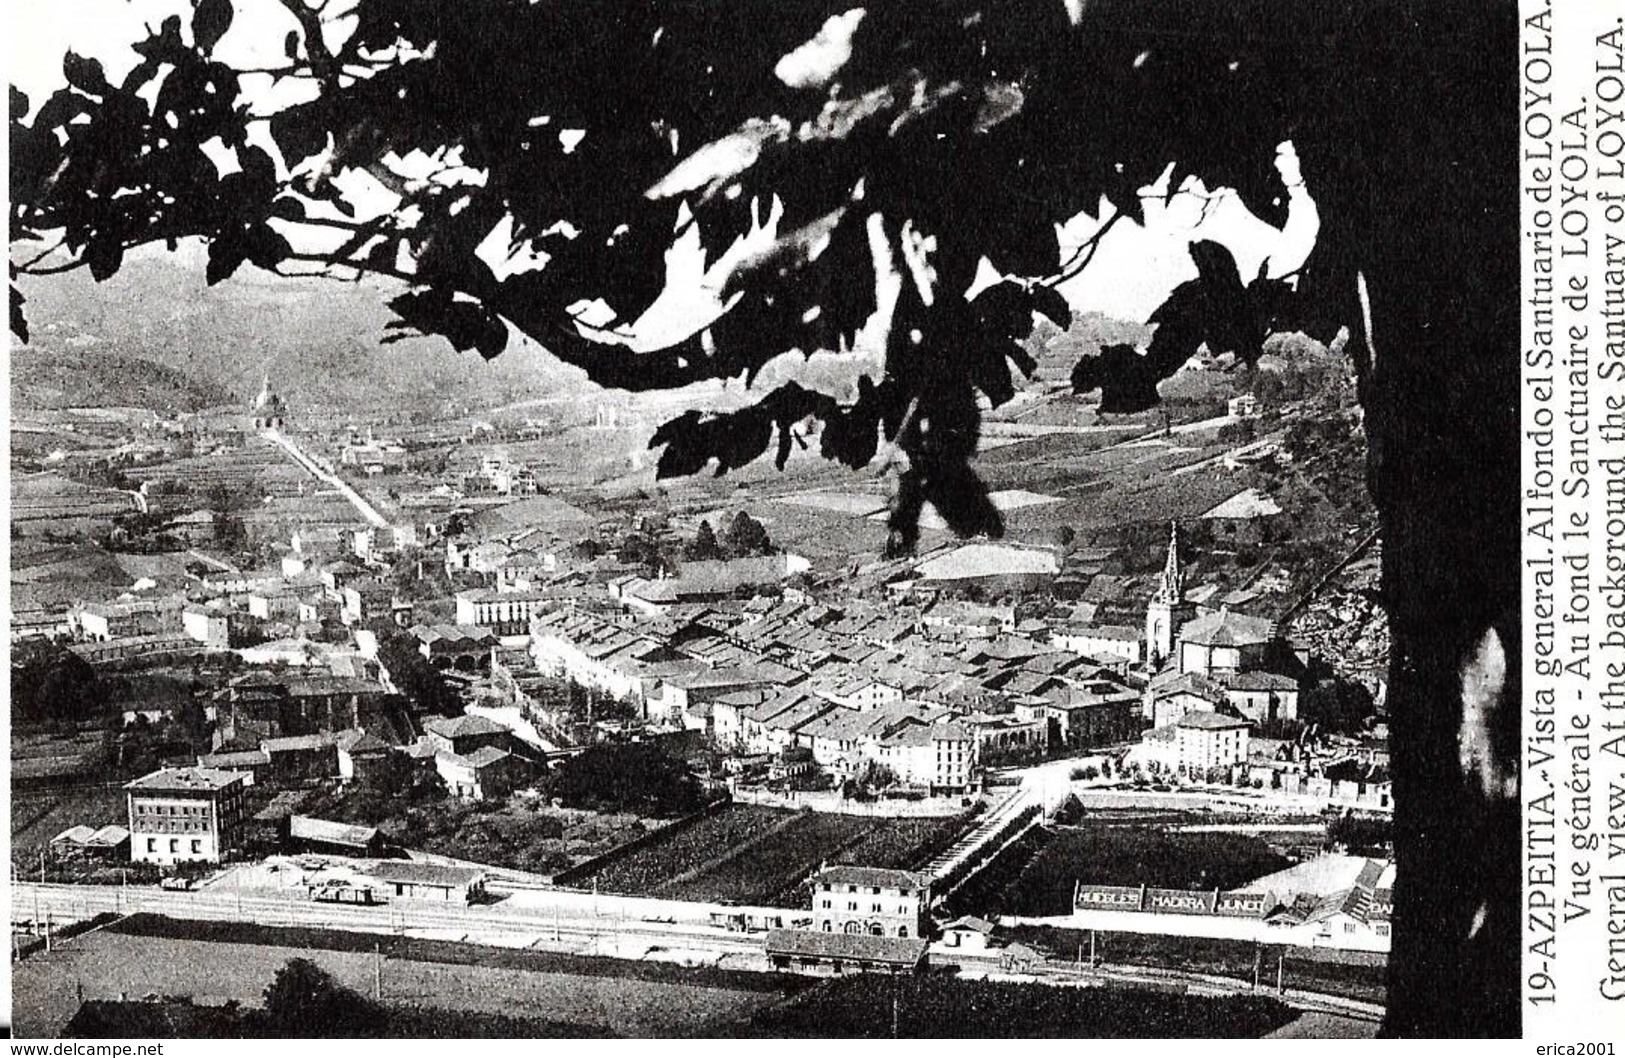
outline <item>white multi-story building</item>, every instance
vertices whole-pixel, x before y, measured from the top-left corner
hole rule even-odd
[[[1200,776],[1212,769],[1228,768],[1247,761],[1250,726],[1247,721],[1210,711],[1195,711],[1186,714],[1174,726],[1176,758],[1179,770],[1187,775]]]
[[[500,636],[522,635],[528,632],[532,618],[556,606],[558,601],[556,592],[470,590],[456,593],[456,624],[489,628]]]
[[[120,602],[84,604],[70,619],[75,621],[84,638],[105,641],[117,638],[151,634],[171,629],[177,608],[151,599]]]
[[[245,817],[243,792],[248,782],[242,773],[198,767],[161,769],[126,784],[131,861],[170,865],[183,862],[219,862],[229,852],[241,845]]]
[[[226,649],[229,645],[231,615],[229,609],[214,605],[189,605],[183,609],[181,617],[183,631],[192,638],[213,649]]]
[[[917,939],[930,934],[930,879],[927,875],[905,871],[853,866],[833,866],[825,869],[812,878],[814,929],[821,932]]]
[[[1100,658],[1120,658],[1135,667],[1144,663],[1146,638],[1139,630],[1125,626],[1069,626],[1050,630],[1050,641],[1056,647],[1082,655]]]
[[[891,768],[901,781],[929,787],[934,791],[957,792],[966,790],[971,784],[977,756],[977,742],[973,733],[960,723],[942,722],[928,725],[908,725],[894,735],[880,739],[878,744],[880,761]]]

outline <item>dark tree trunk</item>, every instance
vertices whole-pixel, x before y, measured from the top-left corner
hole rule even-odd
[[[1517,759],[1520,737],[1519,304],[1515,9],[1486,6],[1446,26],[1440,16],[1372,56],[1372,75],[1390,104],[1391,124],[1366,139],[1371,170],[1386,183],[1368,231],[1371,354],[1362,365],[1372,490],[1381,514],[1384,592],[1392,628],[1390,682],[1397,875],[1386,1034],[1404,1036],[1517,1036],[1521,1028],[1520,893],[1522,830]]]

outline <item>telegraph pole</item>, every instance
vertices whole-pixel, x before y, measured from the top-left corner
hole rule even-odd
[[[1283,995],[1285,991],[1284,984],[1284,951],[1278,955],[1277,982],[1277,992]]]
[[[382,998],[382,964],[381,949],[379,943],[375,942],[374,949],[374,971],[375,999],[381,1002]]]

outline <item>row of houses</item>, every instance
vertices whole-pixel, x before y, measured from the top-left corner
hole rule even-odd
[[[241,632],[252,625],[310,628],[332,623],[351,625],[382,619],[409,625],[413,607],[378,577],[378,571],[341,558],[324,562],[295,553],[284,559],[282,570],[220,571],[201,576],[190,588],[154,595],[127,594],[114,600],[76,603],[60,615],[42,614],[39,626],[50,634],[64,634],[82,644],[107,644],[161,635],[187,638],[207,650],[228,650]]]
[[[810,749],[817,763],[838,775],[851,775],[868,762],[886,766],[906,781],[943,789],[963,789],[971,783],[984,749],[1044,748],[1057,741],[1084,747],[1131,739],[1141,730],[1142,694],[1116,666],[1016,635],[961,638],[926,626],[919,612],[850,602],[838,608],[790,595],[764,605],[693,605],[668,611],[660,620],[561,607],[532,619],[530,650],[537,671],[630,702],[649,724],[703,730],[723,750],[744,754],[780,753],[795,746]]]
[[[536,767],[533,756],[508,728],[482,716],[469,714],[453,717],[433,717],[422,722],[422,734],[414,740],[401,740],[387,726],[382,728],[393,740],[381,737],[376,726],[369,730],[323,720],[305,725],[314,729],[305,734],[246,738],[244,722],[227,720],[217,732],[217,750],[199,757],[199,766],[243,772],[249,784],[269,778],[283,785],[317,782],[326,779],[367,780],[393,756],[438,773],[451,796],[466,800],[500,798],[531,779]],[[285,699],[273,699],[280,708]]]

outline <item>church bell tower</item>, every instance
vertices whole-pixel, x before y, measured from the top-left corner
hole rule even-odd
[[[1178,526],[1176,522],[1171,525],[1170,541],[1165,565],[1155,594],[1148,605],[1145,628],[1147,663],[1150,670],[1155,671],[1173,655],[1178,629],[1194,615],[1194,606],[1186,601],[1183,570],[1180,564]]]

